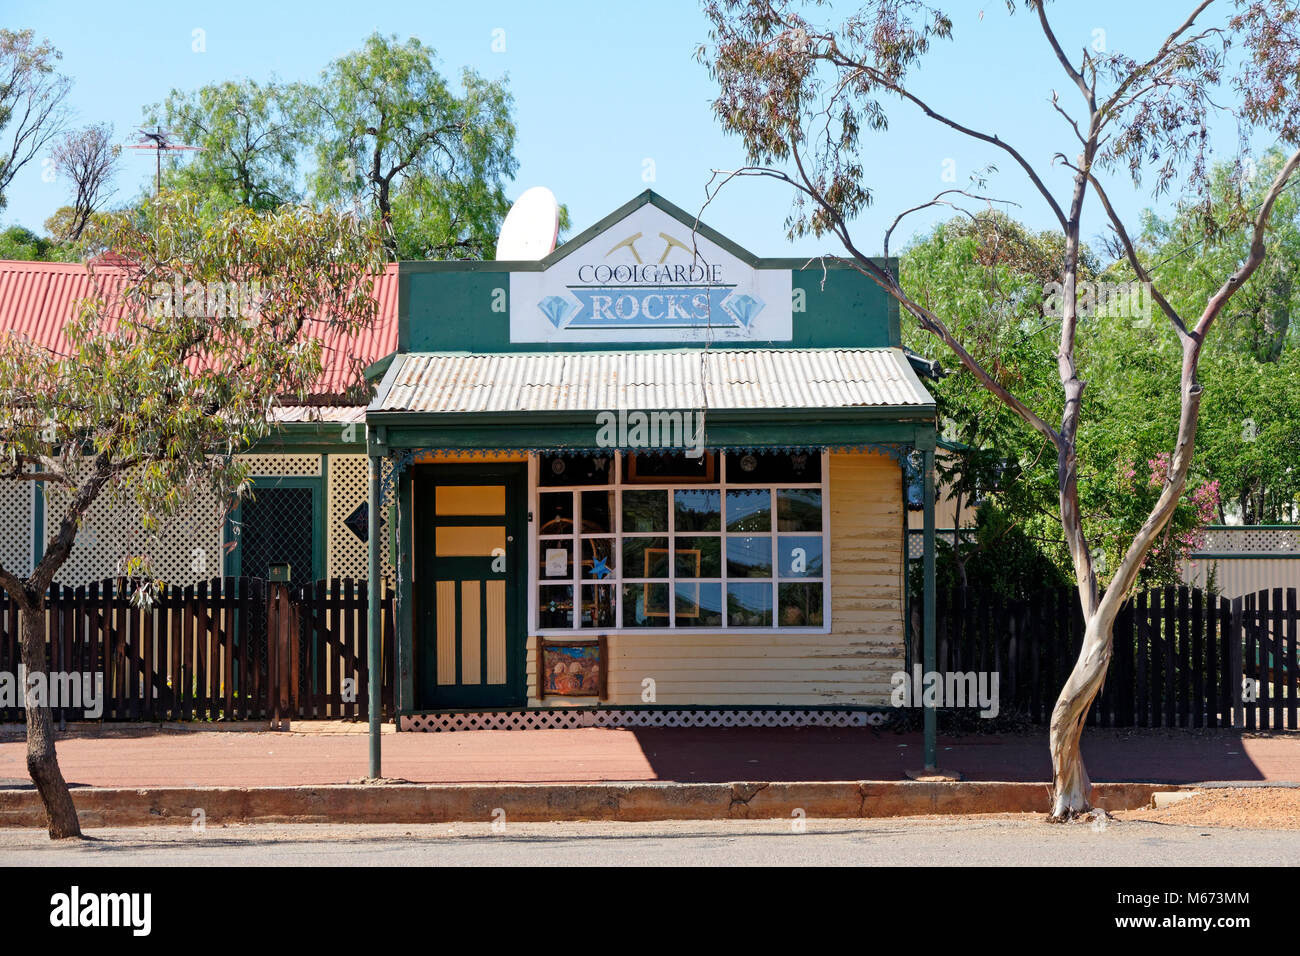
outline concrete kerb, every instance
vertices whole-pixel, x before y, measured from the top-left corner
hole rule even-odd
[[[842,782],[738,783],[470,784],[429,785],[400,783],[256,788],[194,787],[136,788],[77,788],[73,793],[82,825],[88,828],[191,824],[200,809],[206,825],[265,823],[409,823],[490,822],[500,817],[519,822],[708,820],[789,818],[801,814],[809,819],[843,819],[940,814],[1047,812],[1049,787],[1043,783],[989,782],[846,781]],[[1145,783],[1095,783],[1093,802],[1110,811],[1151,806],[1154,794],[1192,788],[1176,785]],[[42,828],[46,815],[34,789],[0,789],[0,828]]]

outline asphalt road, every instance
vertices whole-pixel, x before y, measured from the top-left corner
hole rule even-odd
[[[210,827],[202,831],[170,827],[87,831],[90,839],[77,845],[53,844],[39,831],[0,831],[0,865],[333,866],[496,865],[697,866],[814,865],[818,866],[1105,865],[1300,866],[1300,831],[1222,829],[1114,821],[1097,830],[1092,823],[1052,827],[1037,817],[964,818],[854,821],[803,821],[804,832],[797,832],[798,821],[505,824],[497,833],[490,824],[348,826],[324,825]]]

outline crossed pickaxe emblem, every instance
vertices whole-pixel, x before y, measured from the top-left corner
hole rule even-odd
[[[682,242],[664,232],[660,232],[658,236],[665,241],[664,251],[657,261],[657,265],[665,262],[673,247],[679,248],[694,256],[692,249]],[[642,238],[643,234],[638,232],[619,242],[606,253],[607,257],[621,248],[627,247],[631,252],[637,264],[642,264],[643,261],[636,248],[636,241]]]

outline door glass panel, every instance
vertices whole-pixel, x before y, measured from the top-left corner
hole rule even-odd
[[[245,501],[241,507],[241,522],[238,541],[241,575],[266,578],[271,564],[286,563],[290,565],[291,583],[294,587],[313,582],[313,527],[313,492],[312,488],[282,487],[256,488],[256,498]]]
[[[435,488],[435,512],[439,515],[457,516],[462,515],[505,515],[505,487],[494,485],[475,485],[463,486],[446,485]]]
[[[505,527],[501,525],[492,526],[438,526],[435,531],[435,546],[437,557],[484,556],[492,556],[494,549],[505,549]]]

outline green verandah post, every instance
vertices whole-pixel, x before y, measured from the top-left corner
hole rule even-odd
[[[368,515],[368,602],[369,624],[368,630],[369,706],[369,777],[381,778],[381,717],[382,699],[381,646],[380,531],[381,498],[380,491],[381,460],[378,456],[369,455],[370,473]]]
[[[923,454],[923,642],[924,671],[927,676],[937,670],[935,618],[936,559],[935,548],[935,450],[925,450]],[[924,768],[928,771],[937,770],[937,713],[934,706],[926,705],[924,711]]]

